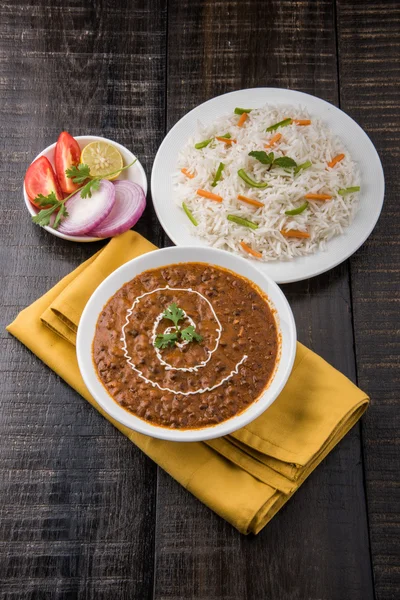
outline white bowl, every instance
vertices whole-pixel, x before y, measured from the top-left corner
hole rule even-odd
[[[90,143],[97,141],[105,141],[114,145],[120,152],[123,158],[125,165],[129,164],[135,160],[136,156],[128,149],[115,141],[102,137],[101,136],[74,136],[79,144],[81,150]],[[118,179],[125,179],[139,184],[142,188],[146,196],[147,194],[147,177],[141,164],[138,159],[136,163],[121,173]],[[91,242],[98,241],[105,238],[90,237],[88,236],[73,236],[64,234],[51,227],[47,226],[44,229],[54,235],[66,240],[78,242]],[[54,154],[56,143],[53,143],[36,156],[35,160],[41,156],[47,157],[54,169]],[[23,188],[23,193],[26,206],[31,215],[35,216],[39,211],[30,201],[27,195],[24,183]]]
[[[112,273],[95,291],[86,305],[80,320],[77,336],[77,355],[79,367],[84,381],[93,397],[112,418],[126,426],[141,433],[157,438],[174,441],[198,441],[221,437],[241,428],[255,419],[267,409],[277,397],[283,388],[291,372],[296,352],[296,330],[293,315],[285,296],[275,282],[244,259],[227,252],[210,248],[188,247],[173,247],[150,252],[127,263]],[[152,424],[137,417],[120,406],[106,391],[99,379],[92,358],[92,344],[99,315],[107,301],[127,282],[144,271],[172,264],[186,262],[202,262],[223,267],[249,279],[259,286],[268,296],[272,308],[276,309],[276,318],[281,340],[281,349],[278,364],[271,382],[263,394],[242,413],[216,425],[199,429],[187,430],[170,429]],[[260,330],[260,345],[263,338]]]

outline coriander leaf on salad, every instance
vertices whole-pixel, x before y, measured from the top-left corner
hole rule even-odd
[[[80,164],[76,166],[74,165],[67,169],[65,172],[68,178],[72,179],[73,182],[77,184],[83,184],[87,179],[91,177],[90,172],[89,166],[85,164]]]

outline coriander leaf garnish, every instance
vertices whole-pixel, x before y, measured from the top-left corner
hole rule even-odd
[[[47,226],[50,224],[50,220],[51,216],[61,205],[61,203],[58,203],[58,205],[54,205],[49,208],[45,209],[43,209],[36,215],[32,217],[32,221],[36,224],[37,224],[43,227]]]
[[[198,341],[202,341],[202,336],[197,333],[194,327],[194,326],[191,325],[186,328],[180,331],[181,335],[182,339],[183,339],[189,342],[194,341],[192,340]]]
[[[90,180],[85,184],[81,190],[81,197],[84,198],[88,197],[91,198],[92,196],[92,192],[98,190],[100,186],[100,181],[102,181],[98,178],[95,178]]]
[[[263,164],[273,164],[274,160],[274,153],[272,152],[268,153],[268,154],[264,151],[251,151],[248,156],[251,156],[255,158],[260,162]]]
[[[174,346],[176,341],[178,341],[178,334],[176,333],[171,333],[169,334],[161,334],[157,335],[154,344],[156,348],[162,349],[166,348],[169,346]]]
[[[36,215],[32,219],[33,222],[43,227],[50,225],[51,215],[58,210],[58,212],[52,225],[53,229],[57,229],[62,218],[63,218],[69,215],[63,203],[64,202],[58,202],[47,209],[43,209]]]
[[[44,227],[50,225],[51,218],[52,214],[58,211],[52,226],[55,229],[57,229],[61,219],[62,218],[68,215],[67,211],[64,205],[63,201],[58,201],[54,191],[52,191],[46,196],[39,194],[35,199],[35,201],[39,206],[48,207],[43,209],[36,215],[32,217],[32,221],[37,224]]]
[[[51,205],[55,205],[59,203],[56,196],[54,191],[51,191],[48,196],[43,196],[45,195],[40,194],[35,198],[35,202],[41,206],[45,207]]]
[[[95,179],[104,179],[111,176],[121,172],[127,169],[137,162],[137,158],[129,164],[115,171],[106,174],[101,177],[95,176],[90,174],[90,169],[88,165],[82,163],[77,166],[73,166],[66,170],[66,175],[71,178],[74,183],[84,183],[88,178]]]
[[[53,228],[56,229],[57,229],[60,223],[61,219],[68,216],[68,213],[64,204],[61,204],[60,208],[57,214],[53,224]]]
[[[282,156],[284,157],[279,157],[274,160],[273,164],[283,168],[292,168],[297,166],[297,164],[295,160],[287,156]]]
[[[277,166],[283,168],[293,168],[297,167],[297,163],[292,158],[285,156],[280,157],[276,158],[273,152],[268,153],[268,154],[264,151],[251,151],[248,155],[253,157],[257,160],[263,164],[270,165],[270,169],[273,166]]]
[[[88,165],[80,163],[82,164],[72,166],[65,171],[68,178],[72,179],[73,182],[77,184],[83,184],[90,176],[90,170]]]
[[[170,320],[174,323],[175,327],[178,327],[178,322],[183,319],[185,315],[184,311],[177,306],[176,303],[172,303],[167,309],[165,309],[163,313],[163,317]]]
[[[155,339],[154,344],[155,348],[163,349],[174,345],[181,340],[188,342],[194,341],[199,342],[203,340],[202,336],[197,333],[193,325],[191,325],[182,330],[181,331],[178,325],[179,321],[185,318],[186,315],[184,311],[175,304],[177,303],[173,303],[163,311],[163,318],[170,320],[175,324],[175,331],[171,333],[158,334]]]
[[[82,198],[92,197],[92,192],[98,190],[100,186],[100,181],[125,170],[134,164],[137,160],[136,158],[134,161],[118,170],[106,174],[101,177],[91,175],[89,166],[83,163],[72,167],[66,170],[67,177],[71,178],[74,183],[83,185],[86,180],[86,184],[80,189]]]

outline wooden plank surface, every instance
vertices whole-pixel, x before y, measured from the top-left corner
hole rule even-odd
[[[189,598],[200,600],[252,600],[258,598],[313,600],[371,599],[373,595],[359,431],[356,427],[310,478],[290,502],[256,538],[245,538],[206,509],[160,470],[158,477],[155,599],[162,600]],[[167,125],[168,129],[191,108],[213,96],[239,88],[262,86],[290,87],[315,94],[334,103],[338,103],[337,64],[334,3],[330,2],[300,2],[290,3],[255,1],[218,3],[185,0],[169,6],[167,104]],[[348,266],[342,265],[327,274],[309,281],[283,287],[294,311],[300,339],[354,380],[355,373]]]
[[[399,354],[400,249],[399,238],[400,207],[399,203],[400,113],[399,107],[400,87],[400,5],[397,1],[385,2],[340,1],[338,7],[338,31],[342,106],[367,132],[378,149],[383,163],[386,181],[386,192],[383,212],[376,228],[362,248],[351,260],[351,272],[358,378],[360,386],[368,390],[371,396],[371,406],[363,422],[362,435],[364,450],[371,543],[377,600],[396,600],[400,592],[400,529],[398,516],[400,503],[400,459],[398,447],[400,425],[399,378]]]
[[[398,479],[396,471],[398,428],[397,395],[398,326],[395,321],[399,287],[398,204],[398,85],[399,3],[353,0],[240,1],[184,0],[177,2],[143,0],[89,3],[6,0],[0,5],[0,228],[0,295],[2,331],[0,418],[0,600],[139,599],[192,600],[392,600],[398,597]],[[76,134],[102,134],[130,147],[140,156],[148,175],[158,146],[166,131],[187,111],[210,97],[235,89],[255,86],[277,86],[303,90],[340,105],[364,126],[382,153],[389,190],[382,219],[367,244],[348,263],[310,281],[284,286],[296,318],[300,339],[371,393],[373,404],[361,427],[354,428],[260,535],[246,538],[207,509],[160,470],[3,329],[13,316],[101,246],[69,244],[32,226],[22,203],[21,184],[26,165],[65,128]],[[171,244],[159,226],[150,202],[136,229],[160,246]],[[370,530],[376,597],[373,588],[368,524]]]
[[[0,7],[0,118],[2,129],[0,145],[1,207],[0,288],[2,330],[0,429],[1,468],[0,481],[0,598],[9,600],[110,599],[142,600],[152,595],[156,480],[156,466],[45,366],[3,330],[21,308],[30,303],[101,246],[90,244],[73,244],[54,237],[32,225],[22,200],[22,182],[26,166],[42,148],[54,141],[64,127],[74,134],[101,134],[136,150],[149,174],[152,161],[163,134],[164,120],[166,2],[162,0],[111,3],[49,2],[16,2],[6,0]],[[159,229],[151,207],[140,224],[140,231],[157,242]]]

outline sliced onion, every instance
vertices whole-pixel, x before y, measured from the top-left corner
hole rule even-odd
[[[92,197],[82,198],[80,191],[70,198],[65,204],[68,214],[61,222],[58,228],[59,232],[69,235],[83,235],[99,225],[110,213],[115,203],[115,189],[113,184],[107,180],[101,180],[99,189],[92,192]]]
[[[146,203],[145,195],[141,186],[133,182],[125,180],[118,180],[113,183],[115,190],[115,203],[109,215],[97,226],[90,230],[89,235],[95,237],[99,237],[103,238],[110,237],[123,233],[135,225],[145,209]]]

